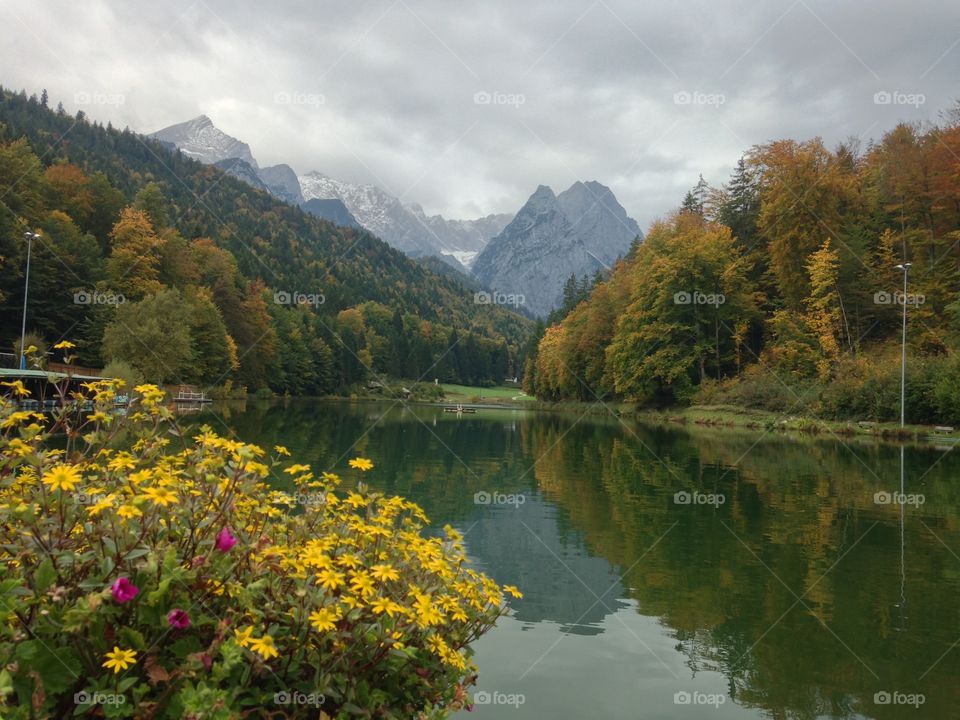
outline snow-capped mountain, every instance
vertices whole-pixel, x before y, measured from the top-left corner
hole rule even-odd
[[[207,164],[216,164],[231,175],[290,204],[301,206],[305,211],[344,226],[362,227],[411,257],[438,257],[452,267],[474,275],[483,286],[500,292],[523,294],[528,312],[544,316],[561,302],[563,284],[570,275],[591,275],[599,268],[612,265],[641,233],[635,221],[629,218],[609,189],[597,182],[577,183],[557,197],[549,187],[540,186],[517,215],[495,214],[472,220],[449,220],[440,215],[427,215],[419,204],[405,202],[376,186],[344,182],[315,171],[299,176],[285,163],[261,169],[247,144],[216,128],[207,116],[203,116],[159,130],[150,136],[178,148],[185,154]]]
[[[314,171],[298,177],[304,199],[340,199],[360,224],[393,246],[415,257],[430,255],[445,255],[451,257],[464,267],[468,267],[487,241],[505,227],[510,219],[510,215],[492,215],[474,220],[448,220],[439,215],[428,216],[418,204],[405,205],[397,198],[375,186],[346,183]]]
[[[506,294],[523,295],[525,309],[536,316],[545,316],[562,302],[562,286],[570,276],[591,276],[599,269],[608,268],[627,251],[634,240],[642,235],[637,223],[629,217],[610,189],[597,182],[578,182],[558,196],[549,187],[541,185],[507,226],[487,244],[474,263],[473,274],[486,287]]]
[[[439,215],[428,216],[418,204],[406,205],[399,199],[373,185],[360,185],[342,182],[318,172],[311,172],[299,177],[288,164],[260,168],[247,144],[218,129],[206,114],[195,118],[152,133],[150,137],[173,145],[186,155],[207,164],[216,164],[232,175],[290,204],[299,205],[309,212],[339,224],[358,224],[396,248],[414,257],[440,256],[457,269],[468,269],[488,240],[499,233],[512,218],[508,215],[492,215],[473,220],[448,220]],[[305,204],[312,200],[338,200],[346,207],[341,209],[330,203]]]
[[[214,164],[225,159],[236,158],[243,160],[256,170],[258,166],[248,145],[216,128],[206,115],[201,115],[191,120],[170,126],[149,135],[149,137],[171,143],[186,155],[206,164]]]

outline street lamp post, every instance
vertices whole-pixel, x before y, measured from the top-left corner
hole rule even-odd
[[[28,231],[24,233],[24,237],[27,241],[28,245],[27,261],[26,265],[24,298],[21,335],[19,366],[21,370],[26,369],[25,360],[25,335],[28,295],[30,267],[32,245],[32,241],[41,239],[39,234]]]
[[[905,385],[906,351],[907,315],[907,302],[908,274],[912,264],[905,262],[896,266],[896,269],[903,271],[903,291],[902,302],[903,306],[902,323],[902,351],[901,374],[901,428],[905,427]]]

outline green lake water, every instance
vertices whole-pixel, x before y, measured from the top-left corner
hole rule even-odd
[[[650,427],[616,419],[493,409],[458,417],[434,407],[396,404],[294,401],[216,407],[190,418],[264,446],[285,444],[296,461],[343,472],[350,457],[370,457],[377,467],[365,477],[375,488],[419,502],[437,528],[449,523],[461,530],[474,563],[501,583],[519,585],[525,598],[511,602],[513,613],[474,646],[480,673],[474,717],[511,719],[614,718],[960,718],[960,453],[936,447],[905,447],[901,496],[901,448],[849,439],[801,439],[757,432]]]

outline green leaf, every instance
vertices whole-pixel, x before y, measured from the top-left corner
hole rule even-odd
[[[147,645],[142,633],[132,628],[126,627],[121,629],[120,636],[124,640],[127,647],[131,647],[140,650],[146,649]]]
[[[49,558],[45,558],[38,567],[34,576],[36,587],[36,592],[40,594],[44,593],[53,583],[57,577],[56,569],[53,563]]]

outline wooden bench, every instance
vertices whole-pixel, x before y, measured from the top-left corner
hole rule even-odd
[[[954,432],[954,427],[950,426],[936,426],[934,429],[935,434],[944,434],[942,435],[951,434]]]
[[[876,426],[876,422],[870,421],[858,421],[858,426],[863,429],[872,428]]]

